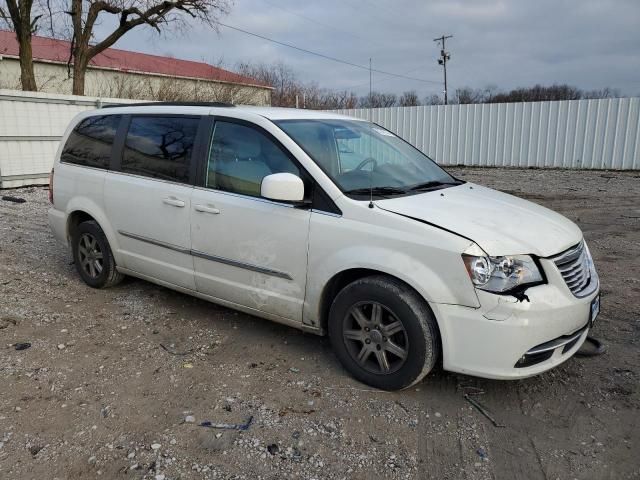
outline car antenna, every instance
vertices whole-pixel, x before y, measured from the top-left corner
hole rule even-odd
[[[372,113],[372,60],[370,56],[369,63],[369,103],[369,117]],[[372,209],[374,208],[373,199],[373,181],[372,177],[373,171],[373,163],[371,169],[369,176],[370,190],[370,197],[369,208]],[[371,118],[369,118],[369,154],[369,158],[373,157],[372,156],[371,145],[372,137],[372,129]]]

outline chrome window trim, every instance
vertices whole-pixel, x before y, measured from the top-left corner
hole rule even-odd
[[[84,168],[97,171],[106,172],[110,172],[109,167],[101,168],[103,167],[97,167],[79,164],[75,164],[67,161],[64,161],[60,159],[59,161],[59,165],[69,166],[74,167],[80,168]],[[55,164],[54,167],[55,169]]]
[[[311,209],[312,214],[313,213],[334,217],[339,218],[343,217],[342,216],[342,215],[331,212],[327,212],[323,210],[313,209]]]
[[[178,252],[207,260],[232,266],[288,280],[293,280],[290,274],[253,264],[243,262],[223,257],[212,255],[202,252],[196,250],[188,249],[147,237],[120,230],[117,232],[124,236]]]
[[[194,188],[199,190],[216,193],[247,199],[270,204],[277,205],[289,208],[296,208],[296,205],[291,204],[267,199],[263,197],[258,197],[250,195],[243,194],[221,190],[209,187],[196,186]]]
[[[168,180],[155,177],[148,176],[126,172],[119,171],[106,169],[103,169],[109,174],[120,175],[142,179],[143,180],[160,182],[171,185],[176,185],[192,189],[194,187],[191,183],[187,182],[181,182]]]

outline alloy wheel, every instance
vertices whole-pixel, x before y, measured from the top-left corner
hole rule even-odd
[[[102,272],[104,258],[103,253],[97,240],[94,236],[89,233],[83,233],[79,239],[78,250],[80,265],[85,273],[92,278],[98,278]]]
[[[400,369],[407,359],[409,348],[409,340],[404,325],[390,309],[379,303],[370,301],[357,303],[350,308],[343,323],[343,339],[350,355],[358,365],[369,372],[377,374],[390,374]]]

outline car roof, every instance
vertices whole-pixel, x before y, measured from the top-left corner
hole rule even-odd
[[[156,105],[146,103],[142,105],[126,104],[121,106],[115,105],[109,105],[109,108],[92,111],[91,114],[138,114],[167,113],[186,115],[224,115],[233,117],[235,112],[246,114],[254,114],[272,120],[317,119],[328,119],[359,120],[355,118],[332,112],[303,109],[271,107],[243,106],[224,106],[190,105],[186,104],[176,105],[164,104],[160,103]]]
[[[354,118],[337,113],[324,111],[292,108],[268,107],[240,106],[237,109],[259,115],[272,120],[315,119],[347,119],[354,120]]]

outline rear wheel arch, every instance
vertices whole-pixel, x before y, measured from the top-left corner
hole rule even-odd
[[[114,286],[122,281],[124,275],[118,271],[111,247],[105,233],[97,221],[90,216],[78,215],[73,219],[78,222],[71,237],[72,252],[75,265],[80,276],[86,284],[94,288],[104,288]]]
[[[95,221],[104,233],[115,256],[118,256],[118,240],[114,232],[110,223],[101,208],[92,203],[78,203],[70,207],[67,219],[67,240],[71,241],[78,226],[85,221]]]
[[[79,225],[83,222],[88,221],[94,221],[99,224],[99,223],[93,216],[86,212],[81,210],[75,210],[68,215],[66,232],[67,236],[67,240],[71,240],[75,234]]]

